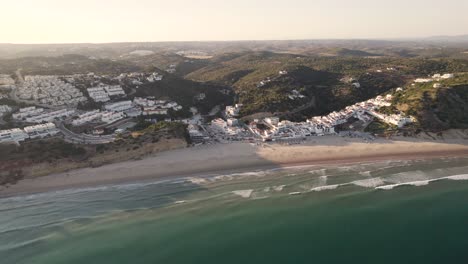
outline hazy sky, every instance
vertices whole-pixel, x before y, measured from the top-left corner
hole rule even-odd
[[[0,43],[51,43],[106,42],[216,40],[310,39],[319,38],[382,38],[415,37],[438,35],[453,35],[468,34],[468,0],[292,0],[0,0],[1,13],[0,18]]]

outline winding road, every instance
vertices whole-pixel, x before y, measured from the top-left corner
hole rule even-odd
[[[70,143],[85,144],[105,144],[113,142],[115,139],[115,135],[108,135],[96,136],[85,134],[78,134],[71,131],[64,126],[63,123],[57,123],[57,128],[64,136],[65,141],[66,141]]]

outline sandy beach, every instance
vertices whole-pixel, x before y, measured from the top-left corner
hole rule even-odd
[[[269,144],[262,146],[246,143],[237,143],[206,145],[163,152],[141,160],[136,160],[107,165],[96,168],[86,168],[63,173],[23,180],[14,185],[0,189],[0,196],[9,196],[74,188],[80,188],[111,184],[125,183],[182,177],[196,175],[211,175],[261,169],[307,165],[338,164],[392,160],[415,159],[424,159],[446,157],[468,156],[468,140],[458,139],[439,141],[431,140],[402,138],[391,140],[379,139],[371,143],[366,143],[359,139],[354,139],[329,136],[331,137],[318,137],[300,145],[290,145]]]

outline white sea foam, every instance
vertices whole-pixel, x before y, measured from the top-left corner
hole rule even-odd
[[[187,178],[187,181],[190,182],[194,184],[200,184],[198,185],[206,183],[207,181],[206,179],[195,177],[191,177]]]
[[[325,176],[326,172],[326,169],[322,168],[324,169],[320,169],[314,170],[309,171],[310,174],[317,174],[323,176]]]
[[[375,189],[382,190],[390,190],[396,187],[403,186],[425,186],[432,182],[443,180],[468,180],[468,174],[463,174],[459,175],[456,175],[448,176],[426,180],[419,181],[405,182],[400,183],[396,184],[386,185],[376,187]]]
[[[376,187],[375,189],[380,190],[391,190],[396,187],[400,186],[400,184],[393,184],[391,185],[385,185]]]
[[[373,178],[362,180],[353,181],[351,184],[357,185],[357,186],[370,188],[385,184],[385,182],[379,177],[375,178]]]
[[[280,192],[281,191],[284,189],[285,185],[281,185],[277,186],[274,186],[272,187],[274,191]]]
[[[241,177],[246,176],[250,177],[251,176],[264,176],[266,173],[266,171],[251,171],[253,172],[249,172],[237,173],[231,174],[228,176],[235,177]]]
[[[385,178],[386,181],[391,182],[396,184],[404,182],[412,182],[429,180],[429,179],[428,175],[424,172],[419,170],[415,171],[397,173]]]
[[[397,187],[404,186],[417,186],[415,187],[421,186],[425,186],[429,184],[430,182],[442,179],[444,178],[437,178],[439,179],[427,180],[420,181],[406,182],[397,184],[385,185],[376,187],[375,189],[382,190],[391,190]]]
[[[418,181],[407,183],[407,185],[418,186],[425,186],[427,185],[432,181],[434,180],[426,180],[424,181]]]
[[[213,177],[212,176],[211,181],[226,180],[232,180],[233,178],[233,176],[231,175],[220,175],[218,176]]]
[[[326,185],[327,183],[328,177],[326,176],[320,176],[318,179],[319,185]]]
[[[251,190],[240,190],[232,191],[233,194],[240,196],[244,198],[248,198],[252,195],[253,191],[253,189],[249,189]]]
[[[371,171],[362,171],[364,172],[359,172],[359,174],[363,176],[370,177],[371,175]]]
[[[338,185],[328,185],[312,188],[311,191],[317,191],[332,190],[336,189],[341,185],[336,184]]]
[[[303,193],[300,192],[290,192],[289,195],[299,195]]]
[[[463,174],[461,175],[455,175],[446,177],[446,179],[453,180],[468,180],[468,174]]]

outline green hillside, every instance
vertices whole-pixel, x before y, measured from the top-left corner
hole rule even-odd
[[[419,127],[425,130],[436,131],[440,131],[451,128],[468,128],[468,74],[459,74],[453,79],[436,82],[441,84],[441,88],[434,88],[434,83],[418,84],[409,87],[403,91],[396,94],[393,100],[395,108],[417,118],[419,122]]]
[[[22,69],[22,73],[25,75],[58,75],[81,74],[85,74],[91,72],[98,74],[119,74],[123,72],[132,72],[141,70],[141,68],[133,64],[126,61],[117,61],[106,59],[93,59],[86,56],[78,55],[62,55],[64,56],[50,57],[28,57],[13,59],[0,60],[0,73],[7,73],[12,74],[18,69]]]
[[[342,49],[338,50],[355,56],[324,57],[310,56],[300,56],[293,54],[279,54],[271,52],[250,52],[225,54],[214,57],[209,65],[188,74],[186,78],[198,81],[233,86],[238,96],[238,102],[245,104],[243,114],[247,115],[259,112],[271,112],[298,119],[312,115],[319,115],[340,109],[347,105],[373,97],[405,84],[414,78],[440,72],[461,72],[468,71],[468,64],[466,60],[442,59],[405,58],[385,57],[363,57],[372,54],[364,52],[353,52],[353,50]],[[299,100],[292,100],[287,97],[294,90],[300,91],[306,97]],[[359,89],[343,79],[352,79],[360,84]],[[286,75],[280,76],[278,71],[288,71]],[[269,81],[264,85],[258,85],[265,80]]]
[[[159,99],[175,100],[175,101],[184,107],[184,113],[188,114],[189,106],[195,106],[203,113],[208,113],[215,105],[226,105],[232,103],[232,95],[226,95],[221,91],[230,88],[219,85],[196,82],[184,79],[174,75],[167,75],[160,81],[141,85],[133,96],[139,97],[154,96]],[[207,99],[200,101],[195,100],[194,97],[201,93],[205,93]]]

